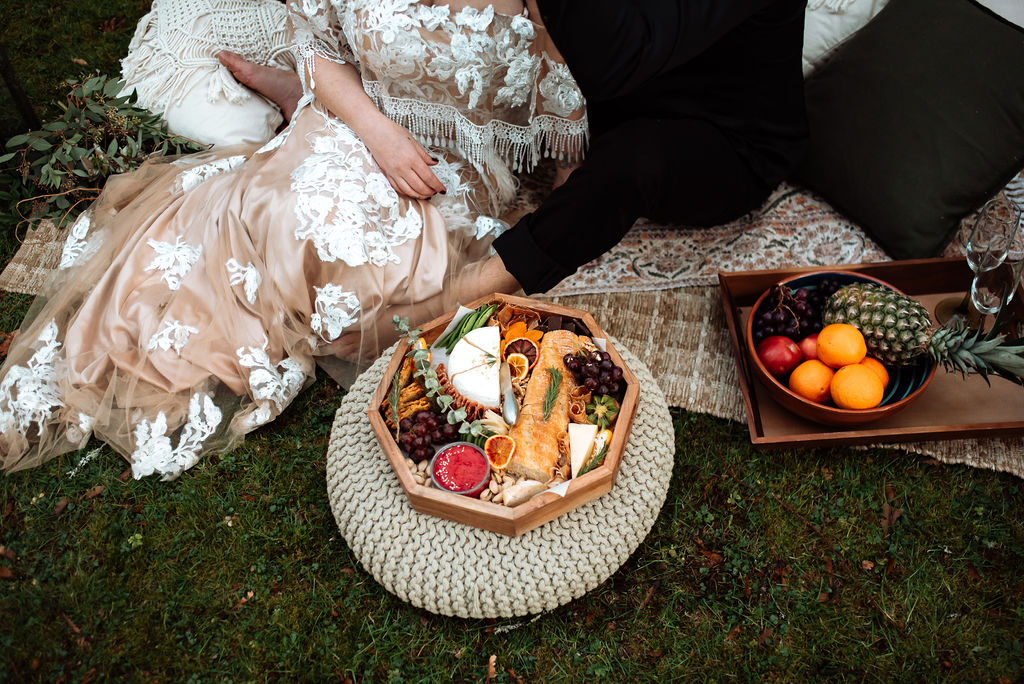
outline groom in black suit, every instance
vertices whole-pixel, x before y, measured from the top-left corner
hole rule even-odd
[[[586,97],[592,140],[585,162],[534,211],[493,242],[499,257],[492,258],[479,274],[478,289],[514,291],[513,277],[527,294],[545,291],[618,243],[638,218],[692,226],[710,226],[728,222],[758,207],[776,185],[794,169],[804,151],[807,137],[801,61],[805,0],[527,0],[532,19],[539,15]]]

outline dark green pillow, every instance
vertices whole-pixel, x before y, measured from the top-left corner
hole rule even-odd
[[[1024,166],[1024,31],[968,0],[892,0],[880,14],[844,44],[805,82],[810,131],[809,153],[796,178],[864,228],[893,258],[916,258],[938,255],[955,234],[960,220],[998,190]]]

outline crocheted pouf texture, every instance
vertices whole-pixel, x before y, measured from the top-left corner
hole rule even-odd
[[[327,485],[331,508],[343,537],[364,569],[389,591],[413,605],[443,615],[474,618],[519,616],[547,611],[579,597],[608,579],[640,544],[650,530],[664,502],[673,466],[674,432],[665,398],[647,368],[628,350],[615,346],[641,384],[640,400],[615,486],[609,493],[515,539],[413,510],[372,430],[366,412],[373,393],[396,347],[392,347],[355,381],[336,413],[327,454]]]

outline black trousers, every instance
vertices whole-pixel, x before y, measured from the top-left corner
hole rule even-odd
[[[528,294],[545,291],[618,243],[638,218],[692,226],[710,226],[728,222],[758,207],[777,183],[797,165],[806,139],[800,54],[805,0],[541,0],[541,16],[586,97],[591,125],[591,145],[584,163],[534,211],[493,242],[497,253]]]

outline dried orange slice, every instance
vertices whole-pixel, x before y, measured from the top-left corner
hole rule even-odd
[[[487,438],[484,446],[484,450],[492,467],[499,470],[506,468],[510,462],[516,447],[516,443],[514,439],[507,435],[497,434]]]
[[[543,336],[544,332],[538,329],[528,329],[526,323],[522,321],[515,321],[504,332],[503,337],[502,352],[505,353],[505,348],[508,343],[516,339],[523,338],[529,339],[538,344]]]
[[[537,343],[530,339],[525,337],[520,337],[509,341],[505,346],[504,352],[506,361],[509,355],[518,353],[524,355],[527,359],[531,367],[537,360],[539,353],[539,349]]]
[[[523,379],[528,373],[530,362],[526,355],[516,352],[507,355],[506,360],[509,365],[511,378],[514,380]]]

